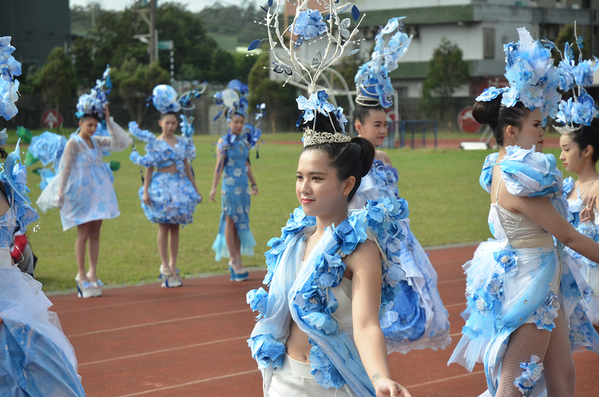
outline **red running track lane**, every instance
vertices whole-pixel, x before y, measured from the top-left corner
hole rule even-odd
[[[244,301],[247,290],[261,286],[264,271],[250,272],[249,282],[231,283],[226,275],[184,280],[183,288],[163,289],[158,283],[133,287],[105,288],[102,298],[78,299],[75,294],[50,296],[55,310],[59,315],[64,331],[75,348],[84,387],[89,397],[115,397],[138,396],[158,397],[177,396],[261,396],[261,375],[251,357],[246,341],[255,322],[253,314]],[[439,292],[450,314],[452,345],[444,351],[421,350],[402,355],[395,352],[388,357],[393,377],[408,388],[413,396],[476,397],[486,389],[482,365],[477,365],[471,374],[456,363],[448,367],[446,363],[460,337],[460,330],[464,323],[459,314],[465,307],[464,287],[466,282],[460,266],[471,258],[476,246],[429,250],[431,260],[439,275]],[[576,397],[596,396],[599,356],[588,352],[575,354],[577,374]]]

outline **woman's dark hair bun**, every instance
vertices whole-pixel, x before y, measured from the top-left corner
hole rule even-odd
[[[493,129],[497,123],[499,112],[501,105],[501,95],[490,101],[476,101],[473,107],[472,115],[477,122],[481,124],[489,124]]]

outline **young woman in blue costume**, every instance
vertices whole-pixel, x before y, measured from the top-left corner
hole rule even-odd
[[[146,142],[146,155],[142,156],[135,150],[129,158],[136,164],[146,167],[144,185],[139,190],[139,196],[144,213],[151,222],[159,224],[157,243],[162,262],[160,268],[162,287],[178,287],[182,285],[182,280],[177,267],[177,258],[179,243],[179,227],[193,222],[193,214],[197,206],[201,201],[201,195],[196,184],[190,165],[196,154],[192,136],[176,137],[174,134],[177,128],[177,118],[176,113],[181,107],[177,99],[177,92],[169,85],[158,85],[153,89],[152,102],[161,115],[158,123],[162,131],[161,135],[157,137],[145,130],[141,130],[135,122],[129,123],[129,130],[136,138]],[[187,131],[186,125],[189,121],[183,116],[182,128]],[[170,257],[168,250],[170,233]]]
[[[296,193],[301,206],[295,210],[283,231],[281,238],[270,240],[271,250],[266,253],[268,269],[265,283],[269,284],[269,293],[262,289],[250,291],[248,301],[253,309],[260,311],[259,320],[248,343],[263,374],[265,396],[307,395],[312,396],[410,396],[406,389],[390,379],[385,340],[379,321],[397,290],[397,284],[403,275],[400,268],[386,261],[382,242],[386,240],[385,234],[397,237],[401,232],[396,226],[396,219],[406,215],[405,205],[392,198],[371,202],[363,209],[349,213],[348,205],[358,190],[362,177],[368,173],[374,157],[374,148],[367,140],[357,137],[353,139],[342,133],[337,116],[332,112],[327,116],[318,113],[313,121],[305,121],[304,146],[297,169]],[[325,100],[327,95],[322,92],[317,95]]]
[[[413,349],[432,348],[444,348],[450,344],[448,313],[444,307],[437,289],[437,274],[420,244],[410,229],[410,221],[408,217],[400,220],[398,224],[406,238],[394,244],[387,244],[390,250],[386,253],[389,260],[396,261],[406,273],[406,280],[400,281],[401,290],[396,296],[391,308],[387,308],[388,315],[382,319],[381,323],[389,351],[406,352]],[[355,78],[357,85],[356,105],[353,113],[355,128],[359,136],[366,139],[376,147],[382,145],[388,132],[387,118],[384,108],[389,108],[392,104],[390,95],[393,91],[389,74],[395,67],[386,68],[382,65],[397,65],[397,59],[407,51],[411,38],[402,32],[403,27],[402,18],[392,18],[376,36],[372,59],[361,67]],[[350,209],[364,208],[368,200],[376,200],[386,197],[395,197],[400,200],[397,184],[399,176],[398,171],[392,165],[388,155],[382,151],[376,149],[374,163],[367,175],[363,178],[354,198],[349,204]],[[391,44],[385,41],[385,35],[394,35],[395,39]]]
[[[549,49],[533,39],[524,28],[519,28],[520,42],[506,45],[507,74],[511,86],[499,89],[491,87],[478,97],[473,109],[473,115],[478,122],[491,127],[500,149],[485,160],[480,180],[482,187],[490,193],[491,205],[489,217],[490,229],[496,239],[481,243],[472,260],[464,266],[467,276],[467,310],[462,314],[466,321],[461,339],[449,361],[463,364],[470,372],[477,361],[484,364],[488,390],[485,394],[495,396],[537,396],[542,394],[565,397],[574,395],[575,372],[571,348],[586,348],[597,351],[599,347],[599,337],[590,324],[581,304],[582,294],[575,281],[576,268],[564,260],[564,244],[596,261],[599,257],[599,244],[577,232],[567,221],[567,205],[562,196],[562,176],[552,155],[542,154],[544,130],[542,126],[549,114],[555,114],[560,96],[556,94],[557,74]],[[525,75],[520,68],[535,72]],[[527,81],[516,80],[527,75]]]
[[[27,170],[20,162],[18,143],[16,150],[7,157],[4,148],[0,148],[0,157],[6,158],[0,176],[0,342],[0,396],[85,396],[77,370],[77,360],[72,346],[62,331],[59,321],[55,313],[47,310],[52,304],[42,291],[41,284],[15,266],[10,255],[11,246],[15,234],[24,234],[28,225],[38,220],[38,215],[32,207],[27,195],[29,191],[26,185]],[[20,74],[20,64],[10,55],[14,49],[10,44],[10,37],[0,37],[0,67],[4,72],[0,82],[0,116],[8,120],[17,113],[16,105],[18,83],[12,76]],[[6,133],[1,131],[0,144],[6,143]]]
[[[569,219],[570,223],[580,232],[599,242],[599,212],[595,201],[599,195],[599,175],[596,168],[596,164],[599,158],[599,119],[594,119],[592,124],[561,135],[560,140],[561,153],[560,158],[567,172],[576,173],[578,178],[576,182],[571,177],[564,180],[564,197],[568,201]],[[599,265],[568,249],[570,255],[579,259],[583,266],[582,273],[591,288],[589,300],[583,302],[587,310],[587,314],[595,329],[599,329]]]
[[[63,231],[77,225],[77,239],[75,245],[75,254],[78,268],[78,272],[75,278],[79,296],[86,298],[101,295],[103,283],[97,278],[97,264],[99,252],[101,224],[104,219],[113,219],[120,215],[116,194],[112,182],[112,175],[103,162],[103,151],[122,151],[134,142],[109,115],[107,95],[110,91],[111,86],[108,67],[101,78],[90,94],[85,94],[80,97],[77,106],[80,129],[71,135],[60,158],[57,176],[53,178],[42,192],[36,203],[43,212],[56,207],[60,208]],[[110,136],[94,136],[100,120],[105,120],[107,130]],[[86,246],[89,240],[89,272],[85,266]]]
[[[217,104],[223,104],[228,107],[226,114],[229,128],[228,133],[220,138],[217,144],[217,157],[210,197],[210,201],[215,201],[216,191],[221,175],[223,179],[221,192],[222,210],[218,233],[212,247],[215,252],[215,260],[220,261],[222,257],[230,257],[229,266],[231,281],[245,281],[249,276],[248,272],[243,266],[240,255],[253,256],[256,243],[252,233],[249,227],[250,195],[258,195],[258,189],[249,160],[249,151],[255,143],[248,134],[243,133],[247,114],[247,100],[243,97],[248,93],[247,86],[234,79],[223,92],[216,95]]]

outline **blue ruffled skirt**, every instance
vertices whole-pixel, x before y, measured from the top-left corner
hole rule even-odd
[[[138,195],[141,201],[141,206],[148,220],[154,223],[173,224],[186,225],[193,222],[193,214],[197,205],[201,202],[201,198],[197,193],[187,176],[182,172],[168,173],[159,171],[154,173],[148,191],[152,205],[148,206],[143,202],[143,186],[139,190]]]
[[[404,241],[400,241],[400,250],[399,261],[406,274],[406,279],[399,282],[399,290],[392,304],[388,305],[385,315],[381,320],[381,326],[386,339],[388,352],[396,351],[402,353],[406,353],[411,350],[430,348],[434,350],[447,347],[450,343],[448,314],[441,300],[437,287],[437,275],[426,253],[410,229],[410,219],[402,219],[400,223],[406,237]]]

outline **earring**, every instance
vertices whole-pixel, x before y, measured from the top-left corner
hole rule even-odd
[[[514,136],[515,140],[518,140],[518,138],[514,133]]]

